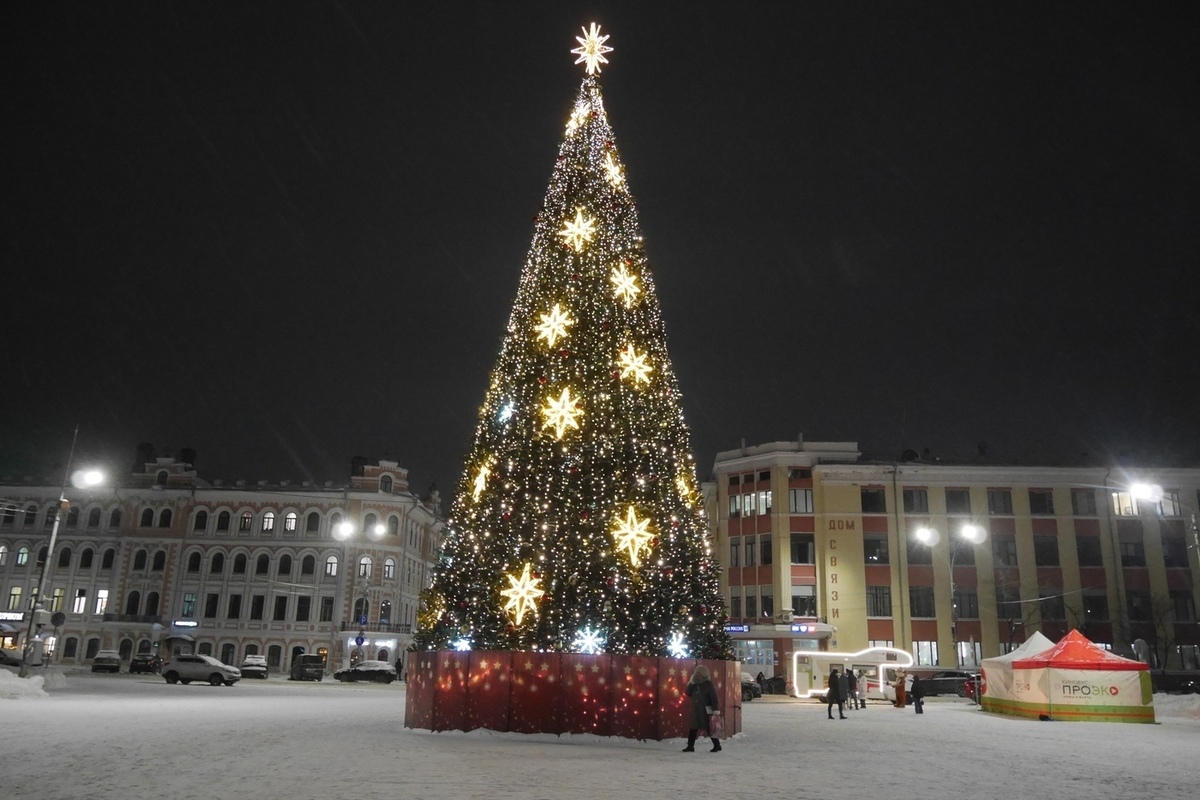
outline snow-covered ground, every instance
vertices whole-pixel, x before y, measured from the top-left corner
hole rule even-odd
[[[922,716],[879,703],[828,722],[823,705],[769,696],[744,707],[744,734],[726,743],[723,753],[681,753],[682,741],[644,742],[586,736],[556,737],[481,732],[436,734],[403,729],[404,686],[294,683],[275,678],[227,687],[167,685],[159,676],[101,675],[72,671],[45,690],[0,668],[0,796],[7,798],[217,798],[428,799],[717,797],[999,799],[1052,793],[1056,800],[1196,797],[1200,784],[1200,697],[1155,696],[1159,725],[1035,722],[988,715],[957,697],[929,700]]]

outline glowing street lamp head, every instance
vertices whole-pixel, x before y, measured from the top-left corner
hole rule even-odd
[[[960,536],[966,541],[973,544],[977,544],[983,541],[986,537],[986,532],[981,526],[973,524],[964,524],[960,531]]]
[[[340,540],[344,540],[348,538],[353,534],[354,530],[353,524],[348,521],[343,520],[334,526],[333,532],[335,537]]]
[[[1130,492],[1135,499],[1143,501],[1154,502],[1160,502],[1162,499],[1163,491],[1160,485],[1144,483],[1139,482],[1133,484],[1130,488]]]
[[[937,531],[925,526],[915,529],[914,535],[919,542],[931,547],[937,543],[939,539],[939,535]]]
[[[71,477],[71,481],[72,485],[78,488],[85,488],[99,485],[104,482],[105,476],[101,471],[94,469],[76,470]]]
[[[370,536],[374,539],[381,539],[386,532],[386,526],[381,523],[377,523],[370,529]]]

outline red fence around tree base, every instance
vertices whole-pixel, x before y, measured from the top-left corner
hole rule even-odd
[[[490,651],[429,651],[409,654],[404,727],[436,731],[485,729],[501,732],[538,733],[580,733],[648,740],[685,737],[690,723],[690,699],[685,695],[688,678],[697,664],[707,665],[721,701],[727,737],[741,732],[741,683],[739,662],[615,655]]]

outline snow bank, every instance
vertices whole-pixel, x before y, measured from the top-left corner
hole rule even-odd
[[[22,679],[16,673],[6,669],[0,669],[0,699],[10,699],[43,698],[49,696],[44,687],[47,681],[41,674]],[[53,672],[49,683],[53,684],[56,680],[62,684],[58,687],[52,686],[50,688],[60,688],[66,685],[65,679],[60,672]]]
[[[1176,695],[1157,693],[1154,696],[1155,715],[1157,720],[1161,720],[1165,718],[1176,719],[1187,719],[1200,720],[1200,694],[1182,695]]]

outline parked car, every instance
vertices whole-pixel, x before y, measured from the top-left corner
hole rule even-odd
[[[787,688],[787,684],[786,677],[782,675],[777,675],[765,679],[763,686],[764,693],[769,694],[786,694]]]
[[[978,700],[978,694],[979,676],[973,675],[961,684],[958,691],[958,696],[970,698]]]
[[[293,660],[289,674],[289,680],[307,680],[320,681],[324,678],[325,666],[325,658],[318,654],[305,653],[296,656]]]
[[[266,679],[268,676],[268,666],[265,657],[260,655],[246,655],[240,667],[243,678],[249,678]]]
[[[129,669],[130,674],[149,673],[160,673],[163,661],[157,654],[138,654],[133,656],[130,662]]]
[[[19,650],[14,650],[0,649],[0,665],[5,666],[19,667],[23,661]]]
[[[207,655],[178,655],[164,662],[162,666],[162,675],[169,684],[181,683],[187,684],[193,681],[206,681],[214,686],[232,685],[241,678],[240,670]]]
[[[921,683],[926,697],[935,696],[943,694],[953,694],[963,697],[967,696],[964,690],[964,684],[975,676],[970,672],[954,670],[937,671],[927,678],[923,678]]]
[[[397,673],[392,663],[381,661],[363,661],[351,667],[339,670],[334,673],[334,678],[339,681],[349,682],[370,681],[368,682],[390,683],[397,679]]]
[[[116,673],[120,672],[121,662],[119,652],[115,650],[100,650],[96,654],[92,661],[91,672],[109,672]]]
[[[743,702],[749,702],[754,699],[762,696],[762,688],[753,678],[749,673],[741,672],[742,696]]]

